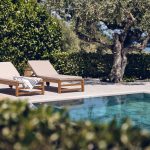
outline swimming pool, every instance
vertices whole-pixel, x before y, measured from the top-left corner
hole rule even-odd
[[[150,130],[150,94],[146,94],[142,93],[140,94],[136,94],[124,95],[116,96],[98,97],[90,98],[75,100],[56,102],[47,103],[48,105],[52,105],[59,109],[63,108],[63,107],[67,108],[69,115],[70,119],[74,121],[85,120],[91,120],[92,122],[101,123],[106,123],[110,121],[114,118],[116,118],[118,124],[122,123],[122,119],[128,117],[133,121],[133,125],[141,128]]]

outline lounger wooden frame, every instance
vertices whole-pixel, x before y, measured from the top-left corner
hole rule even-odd
[[[79,90],[83,92],[84,92],[84,79],[77,79],[67,80],[53,79],[49,78],[51,77],[47,77],[40,76],[46,83],[50,83],[50,82],[59,84],[58,85],[58,93],[61,93],[67,91],[74,91]],[[80,86],[80,88],[69,88],[71,89],[67,88],[64,87],[69,87],[70,86]],[[62,84],[65,82],[66,82],[68,83]],[[77,83],[73,83],[72,82],[76,82]],[[70,83],[69,82],[70,82],[72,83]]]
[[[19,82],[14,80],[2,79],[0,77],[0,84],[5,84],[10,86],[8,87],[12,88],[14,85],[16,87],[15,94],[17,97],[21,95],[32,94],[42,94],[43,96],[44,92],[44,82],[42,81],[38,83],[39,84],[35,86],[34,89],[38,89],[38,91],[26,92],[22,91],[26,89],[23,88],[18,86],[21,84]]]

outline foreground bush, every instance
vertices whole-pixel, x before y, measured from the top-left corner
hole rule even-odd
[[[97,125],[87,121],[85,122],[74,123],[70,122],[65,111],[60,112],[56,112],[51,108],[46,106],[36,109],[30,109],[27,103],[19,101],[15,102],[5,100],[0,102],[0,149],[5,150],[13,150],[11,149],[20,150],[91,150],[108,149],[112,149],[121,150],[119,149],[135,150],[148,149],[150,145],[150,133],[131,127],[128,121],[124,122],[121,127],[117,127],[117,126],[114,120],[108,125]]]

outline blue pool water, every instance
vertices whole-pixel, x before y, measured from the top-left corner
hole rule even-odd
[[[145,94],[141,93],[143,94],[135,94],[116,96],[100,97],[92,98],[88,98],[84,99],[74,100],[59,102],[48,103],[49,105],[53,105],[59,109],[63,108],[63,107],[67,108],[69,115],[70,119],[74,121],[85,120],[91,120],[92,122],[101,123],[106,123],[110,121],[114,118],[116,118],[117,122],[117,123],[121,123],[124,118],[128,117],[133,121],[133,125],[141,128],[150,130],[150,94]]]

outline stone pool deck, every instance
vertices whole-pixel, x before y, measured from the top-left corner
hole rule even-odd
[[[0,100],[4,98],[9,98],[13,100],[19,99],[22,100],[27,100],[27,101],[32,103],[41,102],[45,102],[56,101],[67,100],[83,98],[92,97],[104,96],[117,95],[129,94],[138,93],[150,93],[150,82],[136,82],[130,83],[112,84],[99,82],[99,80],[97,79],[90,79],[85,81],[85,92],[69,92],[58,94],[57,91],[56,84],[51,84],[51,86],[50,87],[46,87],[45,91],[45,95],[36,95],[24,96],[20,96],[18,97],[14,96],[15,90],[10,89],[8,86],[0,84]]]

